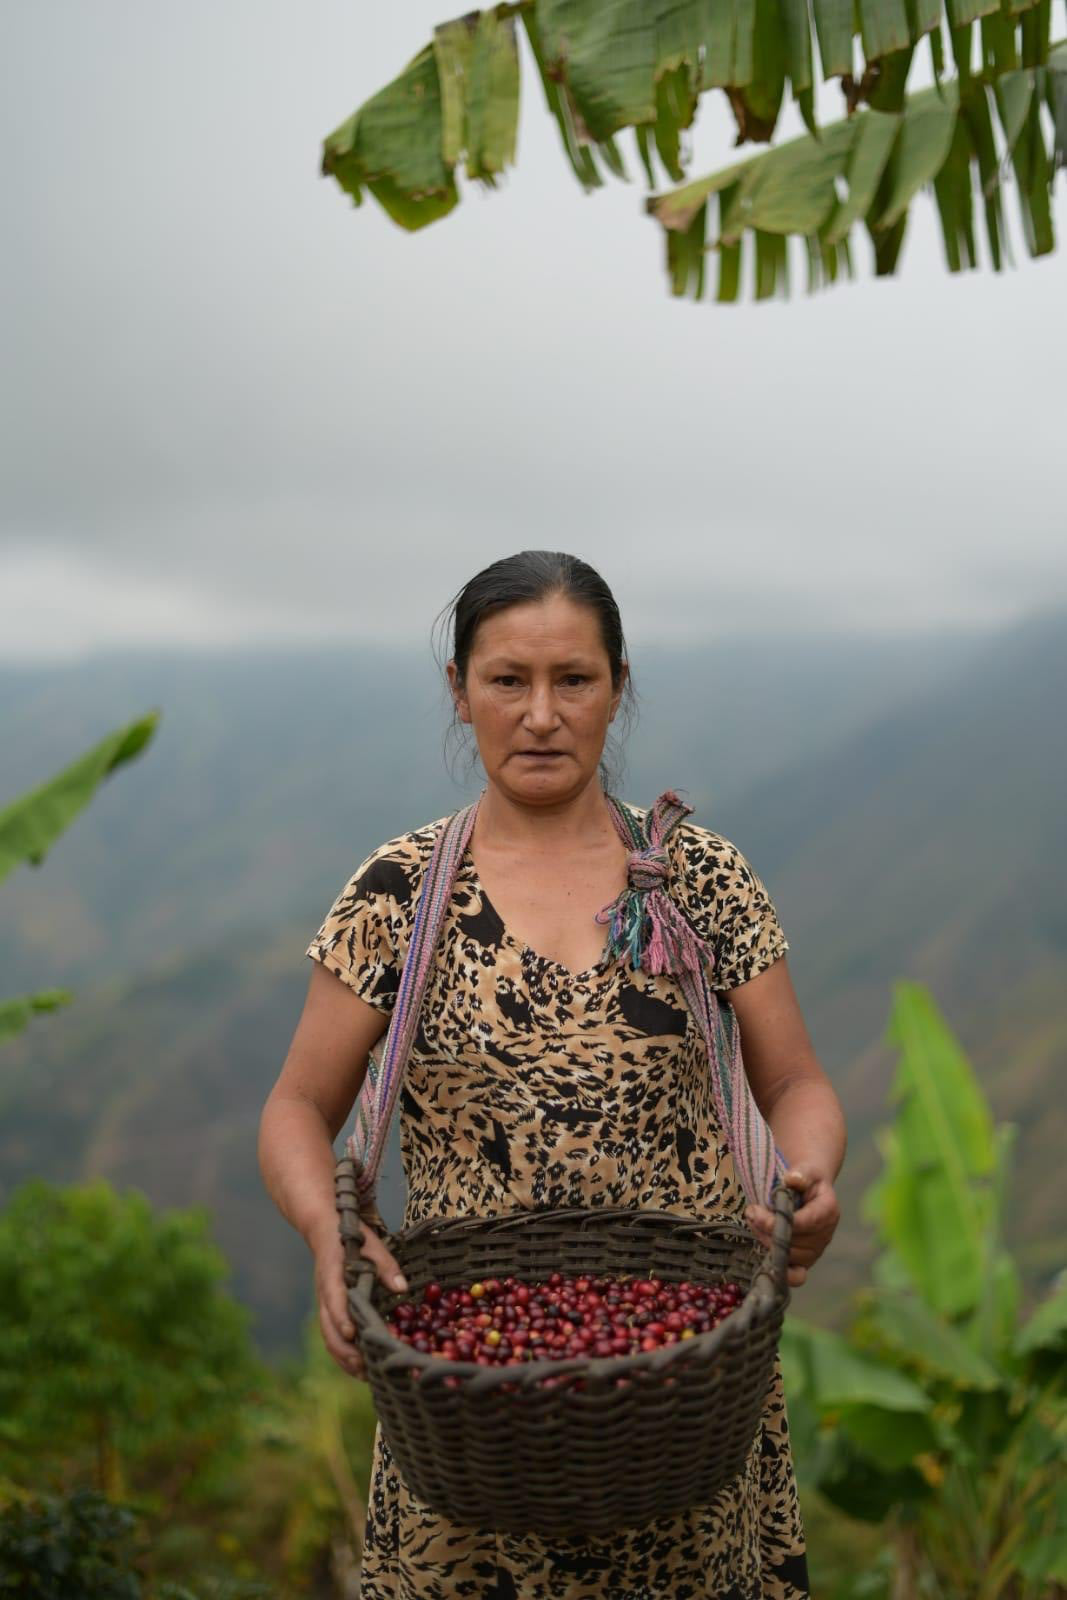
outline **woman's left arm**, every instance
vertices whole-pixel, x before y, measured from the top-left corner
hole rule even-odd
[[[804,1283],[808,1270],[830,1243],[841,1215],[833,1186],[844,1160],[847,1136],[841,1103],[819,1062],[805,1024],[784,955],[754,978],[726,992],[739,1024],[743,1061],[756,1101],[789,1165],[784,1182],[805,1193],[804,1202],[795,1210],[788,1276],[791,1287]],[[766,1207],[750,1205],[745,1216],[763,1243],[769,1243],[772,1215]]]

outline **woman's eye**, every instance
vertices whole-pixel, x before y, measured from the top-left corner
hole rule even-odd
[[[517,685],[520,681],[516,675],[501,674],[493,676],[492,683],[506,688]],[[567,674],[562,681],[567,687],[578,687],[589,681],[587,675],[581,674]]]

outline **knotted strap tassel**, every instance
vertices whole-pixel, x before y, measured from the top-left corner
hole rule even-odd
[[[716,1114],[730,1146],[736,1170],[749,1203],[767,1206],[788,1165],[755,1101],[742,1060],[739,1027],[731,1005],[709,984],[708,975],[715,961],[713,948],[699,936],[667,892],[671,862],[665,844],[672,830],[693,809],[669,789],[656,799],[644,822],[626,806],[610,795],[606,797],[618,833],[631,847],[628,863],[628,886],[614,901],[597,913],[596,920],[609,926],[609,954],[628,957],[636,969],[675,976],[706,1042]]]
[[[596,914],[596,921],[609,926],[608,953],[612,956],[627,955],[634,966],[655,974],[695,971],[714,962],[714,953],[706,941],[702,940],[666,892],[671,863],[664,842],[676,823],[693,810],[669,789],[657,799],[648,816],[647,838],[642,838],[633,818],[608,797],[616,825],[624,840],[635,845],[628,859],[628,886],[616,900]]]

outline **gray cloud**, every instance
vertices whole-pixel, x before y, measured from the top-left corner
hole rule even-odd
[[[425,1],[371,11],[344,2],[191,4],[174,14],[129,0],[102,0],[91,8],[10,7],[2,112],[8,241],[2,312],[6,363],[0,513],[0,587],[7,595],[0,648],[11,655],[119,642],[425,635],[435,612],[478,565],[528,544],[572,549],[600,565],[617,590],[633,636],[793,626],[902,629],[1003,620],[1067,592],[1062,506],[1055,466],[1063,410],[1048,344],[1061,316],[1062,257],[951,278],[943,267],[930,202],[919,200],[900,277],[876,283],[864,263],[856,284],[774,305],[698,306],[667,295],[658,230],[642,213],[639,182],[584,196],[565,167],[536,82],[527,74],[518,168],[495,195],[473,190],[447,221],[409,238],[370,204],[360,211],[316,171],[321,137],[406,62],[449,10]],[[732,159],[725,106],[707,104],[694,137],[697,172]]]

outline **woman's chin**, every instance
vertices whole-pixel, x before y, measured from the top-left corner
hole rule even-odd
[[[514,761],[507,764],[507,769],[497,780],[506,791],[524,799],[550,799],[565,798],[584,787],[577,765],[566,757],[548,761]]]

